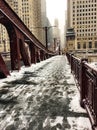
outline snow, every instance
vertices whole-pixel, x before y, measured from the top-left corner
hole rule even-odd
[[[85,110],[81,108],[79,102],[80,99],[79,92],[75,84],[75,82],[72,74],[66,57],[64,56],[55,56],[46,60],[36,64],[32,64],[32,66],[30,67],[25,67],[23,66],[19,72],[15,71],[11,73],[11,76],[8,76],[8,78],[0,80],[0,86],[3,88],[8,88],[9,91],[5,94],[1,94],[0,96],[0,100],[2,101],[0,104],[0,127],[1,125],[0,130],[9,130],[13,129],[18,130],[62,130],[91,130],[91,127],[89,119],[87,114]]]
[[[52,126],[50,127],[53,127],[57,125],[59,122],[62,126],[63,121],[63,117],[59,116],[58,115],[54,121],[54,119],[50,119],[50,117],[47,117],[44,122],[43,125],[43,127],[46,127],[48,124]]]
[[[97,70],[97,62],[92,62],[88,64],[94,69]]]

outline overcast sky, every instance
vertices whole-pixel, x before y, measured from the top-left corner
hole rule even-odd
[[[46,0],[47,8],[47,16],[49,19],[52,25],[54,25],[54,19],[57,18],[58,18],[59,22],[59,27],[61,30],[61,34],[65,33],[64,32],[65,19],[65,15],[67,6],[67,0]],[[64,36],[61,35],[63,40],[61,41],[64,42],[63,39],[64,41]]]
[[[61,23],[64,23],[65,21],[65,12],[67,4],[67,0],[46,0],[47,6],[47,15],[51,22],[53,23],[53,20],[56,18],[58,18]]]

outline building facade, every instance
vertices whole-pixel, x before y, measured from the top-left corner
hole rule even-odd
[[[41,0],[41,15],[42,27],[46,27],[47,26],[47,22],[46,9],[46,0]],[[42,35],[43,35],[42,38],[43,43],[46,45],[46,39],[45,30],[42,28],[41,27]]]
[[[10,52],[9,38],[6,28],[2,25],[0,25],[0,52]]]
[[[68,0],[67,3],[68,3],[67,8],[67,27],[70,28],[74,28],[75,32],[75,50],[80,51],[97,52],[97,1],[95,0]]]
[[[75,43],[75,33],[73,28],[69,28],[68,30],[67,28],[66,36],[66,40],[67,42],[66,47],[66,51],[69,50],[71,52],[75,50],[75,45],[74,47]]]
[[[44,35],[45,31],[43,31],[42,26],[43,26],[42,23],[43,22],[42,17],[42,10],[41,12],[42,6],[43,6],[41,0],[6,0],[6,1],[9,5],[16,13],[24,23],[35,36],[39,41],[45,45],[45,37]],[[0,50],[2,53],[5,49],[4,48],[6,44],[6,49],[7,47],[6,51],[10,51],[9,43],[9,39],[6,28],[2,25],[0,23],[0,34],[1,32],[0,39]],[[44,5],[45,7],[46,5],[46,4]]]
[[[39,41],[40,40],[41,43],[42,41],[42,37],[41,33],[42,34],[40,29],[37,27],[41,27],[42,26],[41,15],[41,0],[6,0],[8,3],[12,8],[18,15],[25,24],[36,37]]]

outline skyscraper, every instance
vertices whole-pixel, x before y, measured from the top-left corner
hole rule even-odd
[[[43,37],[42,34],[41,30],[37,27],[41,27],[42,26],[41,15],[41,0],[6,0],[6,1],[17,14],[29,29],[36,37],[40,42],[44,43],[42,37]]]
[[[75,32],[75,50],[88,51],[90,51],[97,52],[97,1],[95,0],[68,0],[67,3],[68,1],[67,16],[67,24],[68,28],[74,28]]]
[[[45,26],[47,26],[47,22],[46,9],[46,0],[41,0],[41,15],[42,27],[47,27]],[[46,43],[46,41],[45,30],[43,28],[41,29],[42,33],[43,36],[42,37],[43,41],[42,39],[43,43],[47,44]]]

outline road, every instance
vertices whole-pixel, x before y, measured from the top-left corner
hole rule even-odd
[[[0,103],[0,130],[91,130],[90,123],[87,115],[84,109],[81,108],[79,104],[79,93],[75,84],[73,77],[70,72],[70,67],[67,60],[65,56],[56,56],[49,59],[36,64],[34,64],[30,67],[27,68],[23,67],[21,71],[19,73],[15,72],[9,77],[7,79],[1,80]]]

